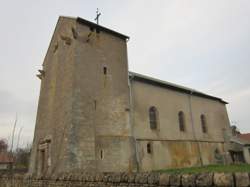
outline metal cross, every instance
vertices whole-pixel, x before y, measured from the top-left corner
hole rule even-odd
[[[97,14],[95,19],[97,24],[99,25],[99,17],[101,16],[101,12],[100,14],[98,7],[96,13]]]

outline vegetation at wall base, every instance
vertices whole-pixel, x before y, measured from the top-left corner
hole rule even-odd
[[[228,165],[210,165],[198,167],[179,168],[174,169],[158,170],[157,172],[173,174],[192,174],[210,172],[222,172],[226,173],[239,172],[250,172],[250,165],[248,164],[232,164]]]

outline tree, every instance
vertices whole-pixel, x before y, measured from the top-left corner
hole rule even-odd
[[[31,150],[31,146],[27,146],[26,148],[20,148],[16,149],[15,153],[14,151],[15,159],[15,168],[18,169],[28,169],[29,162]]]
[[[240,132],[236,125],[232,125],[231,128],[233,137],[234,136],[236,136],[240,134]]]

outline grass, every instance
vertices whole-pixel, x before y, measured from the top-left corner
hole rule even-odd
[[[180,168],[172,169],[160,170],[158,171],[162,173],[177,174],[192,174],[208,172],[223,172],[227,173],[232,172],[250,172],[250,165],[248,164],[235,164],[233,165],[211,165],[199,167]]]

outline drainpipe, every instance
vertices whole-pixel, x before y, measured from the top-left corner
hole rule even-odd
[[[201,164],[201,166],[203,166],[203,162],[202,158],[201,153],[200,145],[196,137],[194,123],[193,117],[192,104],[191,98],[193,93],[194,92],[190,91],[189,98],[189,108],[190,110],[191,122],[193,134],[194,139],[197,144],[198,151],[199,155],[199,159]]]
[[[137,172],[139,172],[139,159],[138,148],[137,141],[134,134],[134,115],[133,117],[134,111],[133,99],[132,88],[132,82],[133,76],[130,78],[129,76],[129,100],[130,104],[129,119],[130,126],[131,130],[131,134],[134,141],[134,147],[135,151]]]

